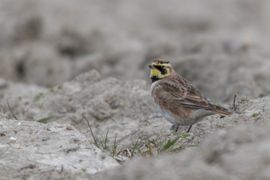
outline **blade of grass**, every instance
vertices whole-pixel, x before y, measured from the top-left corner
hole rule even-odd
[[[173,147],[176,143],[180,137],[177,137],[172,140],[170,139],[166,141],[166,142],[162,147],[160,152],[166,151]]]
[[[112,156],[113,158],[116,154],[117,148],[118,147],[117,142],[117,135],[115,135],[113,147],[112,152]]]
[[[50,120],[55,117],[51,116],[47,116],[49,117],[40,118],[42,119],[37,120],[38,122],[43,123],[45,124],[49,122],[49,120]]]
[[[18,119],[11,107],[8,100],[7,101],[7,105],[8,109],[10,112],[12,116],[15,120],[19,120]]]
[[[82,116],[82,117],[86,122],[90,131],[92,137],[95,145],[99,148],[100,148],[99,145],[99,144],[96,137],[93,132],[90,124],[87,118],[83,115]]]
[[[109,128],[106,133],[104,141],[104,145],[103,147],[106,151],[107,147],[108,140]]]

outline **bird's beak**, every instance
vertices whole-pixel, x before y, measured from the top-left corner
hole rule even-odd
[[[151,70],[153,67],[150,63],[148,66]]]

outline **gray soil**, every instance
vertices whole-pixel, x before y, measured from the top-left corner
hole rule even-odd
[[[228,0],[224,1],[208,0],[147,0],[128,1],[122,0],[111,1],[99,0],[23,0],[0,0],[0,167],[0,179],[95,179],[99,180],[108,179],[116,180],[151,179],[185,179],[198,180],[203,179],[246,180],[259,179],[263,180],[270,179],[270,91],[270,56],[269,13],[270,3],[266,0]],[[228,117],[211,116],[196,124],[189,133],[185,133],[186,127],[181,127],[177,133],[170,131],[170,124],[157,112],[150,95],[150,84],[147,66],[155,56],[168,59],[179,73],[188,79],[211,100],[228,108],[232,108],[233,99],[236,94],[236,113]]]

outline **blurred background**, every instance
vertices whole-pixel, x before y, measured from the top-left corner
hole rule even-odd
[[[95,69],[104,77],[114,77],[125,80],[136,79],[143,79],[149,82],[147,65],[154,58],[165,58],[173,64],[178,72],[191,81],[208,97],[225,102],[230,102],[235,94],[251,97],[260,97],[270,94],[270,55],[269,51],[270,45],[270,1],[264,0],[228,0],[224,1],[210,0],[135,0],[4,0],[0,0],[0,77],[4,79],[45,86],[53,86],[70,80],[80,73]]]

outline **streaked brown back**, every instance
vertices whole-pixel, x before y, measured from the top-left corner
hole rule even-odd
[[[196,88],[192,86],[193,85],[181,76],[175,73],[170,76],[158,81],[152,91],[152,96],[157,96],[160,98],[154,98],[156,102],[163,108],[167,109],[176,114],[182,114],[183,116],[187,116],[194,110],[204,109],[208,111],[219,114],[223,116],[232,114],[226,109],[220,106],[215,105],[211,103],[203,96],[201,94]]]

